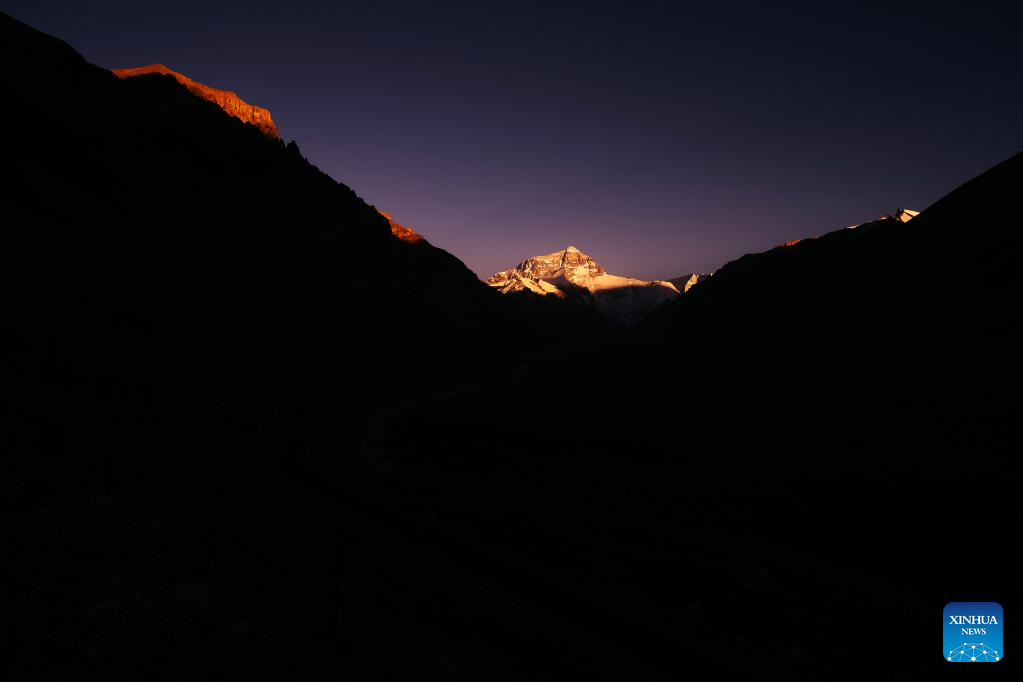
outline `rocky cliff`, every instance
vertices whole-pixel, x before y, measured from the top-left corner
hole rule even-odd
[[[690,288],[710,277],[709,274],[692,273],[678,277],[671,278],[667,281],[674,285],[680,294],[688,292]]]
[[[268,110],[245,102],[235,92],[217,89],[198,82],[161,64],[154,64],[148,66],[113,70],[114,74],[121,78],[126,78],[154,73],[172,76],[196,96],[216,104],[228,114],[256,127],[269,137],[279,140],[280,134]]]
[[[401,241],[411,243],[425,242],[424,237],[410,228],[396,223],[388,213],[377,209],[378,213],[386,219],[390,227],[392,235]]]

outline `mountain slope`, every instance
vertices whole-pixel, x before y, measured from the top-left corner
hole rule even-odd
[[[4,88],[19,97],[3,110],[3,126],[16,131],[4,159],[19,172],[3,189],[9,236],[1,258],[5,288],[11,294],[4,325],[17,349],[7,366],[22,394],[22,408],[36,413],[75,410],[98,431],[113,414],[146,411],[137,423],[165,420],[153,403],[154,394],[210,429],[230,428],[221,410],[246,423],[267,414],[298,414],[327,390],[341,402],[363,400],[433,377],[440,389],[482,358],[471,342],[505,315],[503,302],[454,257],[421,241],[410,243],[395,237],[386,218],[305,160],[294,143],[287,146],[193,95],[172,76],[153,74],[122,79],[87,63],[66,45],[3,16],[3,58],[22,67],[6,70]],[[88,107],[70,107],[67,102],[89,102]],[[109,398],[93,400],[97,390]]]
[[[952,309],[967,316],[970,324],[990,325],[988,314],[1005,319],[1015,287],[1008,279],[1020,242],[1014,219],[1006,220],[999,207],[1011,203],[1013,181],[1022,163],[1019,154],[954,191],[922,213],[904,210],[865,224],[790,243],[762,253],[750,254],[724,265],[713,278],[687,296],[661,309],[647,322],[647,328],[665,331],[699,328],[717,338],[754,339],[783,332],[796,345],[861,337],[883,325],[887,335],[925,336],[936,328]],[[956,281],[955,286],[941,286],[951,272],[979,273]],[[967,199],[978,190],[985,198],[983,205]],[[1006,285],[995,289],[988,287],[993,280]],[[969,202],[971,212],[958,208]]]

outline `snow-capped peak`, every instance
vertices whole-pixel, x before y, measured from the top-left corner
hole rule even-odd
[[[608,274],[595,259],[570,244],[566,249],[527,259],[514,268],[500,272],[484,281],[504,294],[525,291],[544,296],[549,295],[594,306],[610,320],[625,324],[634,323],[668,300],[676,297],[693,285],[686,283],[696,275],[690,275],[670,281],[648,281]]]

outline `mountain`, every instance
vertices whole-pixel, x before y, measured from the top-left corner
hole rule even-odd
[[[977,249],[975,244],[949,245],[937,234],[924,231],[934,212],[899,209],[892,214],[810,238],[795,239],[762,253],[748,254],[723,266],[693,294],[663,307],[646,321],[646,329],[688,328],[697,324],[712,338],[739,335],[745,338],[758,331],[798,332],[821,338],[856,337],[885,319],[889,334],[904,327],[925,306],[941,306],[957,295],[951,290],[939,298],[919,290],[923,283],[942,278],[930,253],[939,248],[944,249],[939,257],[945,268],[952,259],[969,261],[969,254]],[[921,295],[911,305],[906,299],[906,291],[918,291]],[[980,212],[973,220],[991,220]],[[906,309],[896,310],[895,301]],[[961,286],[967,292],[972,286]]]
[[[408,586],[428,574],[438,587],[455,584],[441,572],[400,555],[416,545],[407,540],[366,562],[355,555],[391,533],[377,512],[354,511],[361,504],[374,508],[372,474],[354,474],[370,498],[338,516],[311,508],[332,505],[304,475],[304,439],[327,423],[352,435],[330,445],[330,461],[360,468],[364,427],[395,406],[427,404],[518,362],[517,348],[491,357],[477,342],[516,325],[513,308],[452,255],[392,224],[348,187],[318,170],[297,148],[243,119],[199,96],[172,74],[152,73],[123,78],[87,62],[70,46],[0,13],[1,87],[11,96],[0,111],[0,122],[13,133],[4,148],[4,164],[15,171],[0,187],[5,233],[0,262],[4,307],[0,361],[0,477],[4,482],[0,535],[20,560],[0,565],[0,599],[14,607],[6,675],[21,679],[73,675],[85,665],[97,674],[138,660],[143,678],[205,677],[204,668],[275,670],[288,679],[330,679],[340,669],[378,671],[393,633],[435,660],[457,660],[442,639],[401,621],[410,610],[386,607],[378,626],[370,600],[337,596],[347,622],[360,622],[366,635],[344,665],[302,664],[319,656],[308,648],[335,623],[317,586],[313,604],[293,591],[304,581],[289,574],[292,557],[336,555],[349,579],[368,585],[387,565],[416,567],[398,581]],[[82,604],[72,609],[39,607],[43,593]],[[215,643],[217,654],[187,644],[189,632]],[[89,625],[94,605],[105,602],[106,626]],[[38,630],[26,626],[33,612],[43,619]],[[81,662],[79,644],[99,654]],[[318,547],[330,535],[338,550]],[[147,631],[145,642],[127,633]]]
[[[615,615],[592,620],[610,632],[609,622],[650,624],[630,641],[623,627],[613,641],[645,653],[629,659],[651,663],[667,645],[659,637],[728,648],[729,656],[713,660],[751,675],[767,659],[793,679],[812,679],[837,669],[839,679],[861,679],[876,662],[926,670],[893,650],[865,662],[855,653],[871,646],[881,621],[900,639],[919,638],[918,626],[900,616],[929,610],[945,587],[966,575],[1011,593],[1015,578],[1010,548],[986,547],[976,565],[948,564],[948,538],[967,537],[981,517],[995,538],[1012,535],[1015,478],[992,475],[967,488],[986,501],[976,512],[951,504],[946,523],[934,523],[935,494],[971,472],[1011,472],[1020,447],[1023,327],[1019,310],[1023,230],[1011,207],[1023,179],[1023,155],[1016,155],[950,192],[914,217],[907,211],[736,259],[633,326],[527,358],[515,379],[388,420],[392,459],[462,493],[475,491],[480,507],[515,499],[493,516],[508,524],[493,545],[504,548],[514,535],[581,597],[568,611],[582,615],[586,604],[599,604]],[[581,256],[557,251],[496,280],[536,303],[570,304],[552,292],[540,297],[528,287],[556,273],[564,260],[587,275],[598,270]],[[514,329],[486,342],[496,352],[527,346],[529,330]],[[423,458],[416,444],[443,441],[443,459]],[[690,659],[660,675],[650,679],[679,679],[695,664]],[[523,518],[540,500],[552,500],[531,526]],[[564,441],[568,427],[585,431],[568,445]],[[474,537],[487,537],[489,524],[480,520]],[[808,642],[800,629],[810,622],[815,632]],[[584,658],[605,660],[594,645]]]
[[[446,390],[471,374],[478,363],[489,363],[472,340],[506,323],[509,307],[454,256],[395,226],[353,192],[306,161],[295,143],[283,144],[268,118],[230,98],[205,101],[210,91],[162,70],[122,78],[88,63],[68,45],[4,16],[1,57],[22,67],[5,70],[4,87],[19,98],[1,111],[5,127],[18,131],[5,150],[5,161],[19,173],[3,186],[5,223],[11,226],[2,256],[2,282],[11,295],[3,322],[12,351],[4,365],[15,412],[28,411],[37,425],[12,428],[10,437],[35,442],[40,417],[58,424],[48,438],[81,425],[76,438],[86,444],[91,436],[111,439],[111,422],[131,424],[108,450],[128,453],[133,430],[186,421],[212,443],[214,434],[255,424],[283,423],[308,410],[321,409],[324,391],[339,405],[397,398],[405,391]]]
[[[387,221],[390,227],[392,235],[403,242],[410,243],[416,243],[425,242],[425,239],[421,235],[410,228],[396,223],[388,213],[378,209],[378,211]]]
[[[505,294],[524,292],[570,301],[596,309],[605,318],[617,324],[630,325],[642,319],[662,304],[677,297],[701,279],[700,275],[688,275],[668,281],[646,281],[609,274],[592,258],[570,245],[566,249],[527,259],[514,268],[497,273],[486,280],[486,284]]]
[[[197,97],[214,103],[230,115],[254,126],[273,139],[280,139],[280,134],[268,110],[245,102],[234,92],[217,89],[197,82],[182,74],[172,70],[161,64],[154,64],[149,66],[119,69],[111,71],[120,78],[129,78],[143,75],[158,74],[171,76]]]

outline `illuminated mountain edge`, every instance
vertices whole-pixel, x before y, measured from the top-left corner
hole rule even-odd
[[[901,223],[907,223],[912,219],[919,215],[920,211],[901,208],[889,215],[884,215],[875,220],[857,224],[850,225],[845,229],[855,229],[867,226],[871,226],[881,221],[893,221]],[[778,247],[790,247],[805,241],[803,237],[782,242]],[[808,239],[816,239],[823,235],[819,235]]]
[[[594,259],[572,245],[566,249],[527,259],[514,268],[497,273],[486,280],[486,284],[505,294],[523,292],[575,301],[594,307],[607,319],[620,324],[631,324],[637,322],[665,302],[687,291],[707,275],[689,274],[669,280],[648,281],[609,274]]]
[[[245,102],[235,92],[217,89],[198,82],[161,64],[153,64],[149,66],[111,70],[114,74],[123,79],[141,75],[156,74],[169,75],[173,77],[194,95],[200,98],[214,103],[230,115],[256,127],[266,135],[274,139],[280,139],[280,134],[268,110]]]
[[[123,79],[142,75],[159,74],[172,76],[195,96],[214,103],[230,115],[254,126],[273,139],[280,139],[280,134],[268,110],[245,102],[235,92],[217,89],[198,82],[161,64],[154,64],[149,66],[111,70],[114,74]],[[393,236],[406,243],[417,243],[426,241],[422,236],[410,228],[396,223],[388,213],[378,210],[379,214],[387,220]]]
[[[523,292],[583,302],[593,306],[605,317],[616,323],[632,324],[644,318],[664,303],[688,292],[691,287],[710,276],[709,274],[693,273],[665,280],[647,281],[609,274],[592,258],[570,245],[565,250],[530,258],[511,269],[497,273],[484,282],[504,294]],[[268,110],[245,102],[234,92],[214,88],[198,82],[161,64],[112,70],[121,79],[153,73],[172,76],[195,96],[214,103],[230,115],[254,126],[273,139],[280,139],[280,134]],[[394,221],[388,213],[378,209],[378,213],[387,220],[393,237],[405,243],[429,243],[417,232]],[[919,211],[899,208],[894,214],[881,217],[904,223],[917,216]],[[779,245],[786,248],[798,244],[805,239],[792,239]],[[855,229],[876,221],[849,226]]]
[[[642,322],[647,329],[686,328],[696,325],[711,326],[717,335],[746,334],[761,327],[775,329],[790,326],[796,329],[817,315],[837,327],[832,318],[836,301],[854,297],[858,301],[890,294],[881,282],[906,278],[903,272],[880,274],[889,264],[882,259],[892,257],[884,251],[889,244],[930,237],[922,211],[899,209],[876,219],[805,238],[790,240],[764,251],[746,254],[725,264],[713,273],[714,277],[691,295],[672,301],[656,310]],[[823,323],[818,329],[832,329]],[[917,285],[910,280],[905,288]]]
[[[389,214],[377,208],[377,212],[386,219],[390,227],[392,235],[401,241],[408,243],[417,243],[422,242],[427,243],[424,237],[412,229],[395,222]]]

